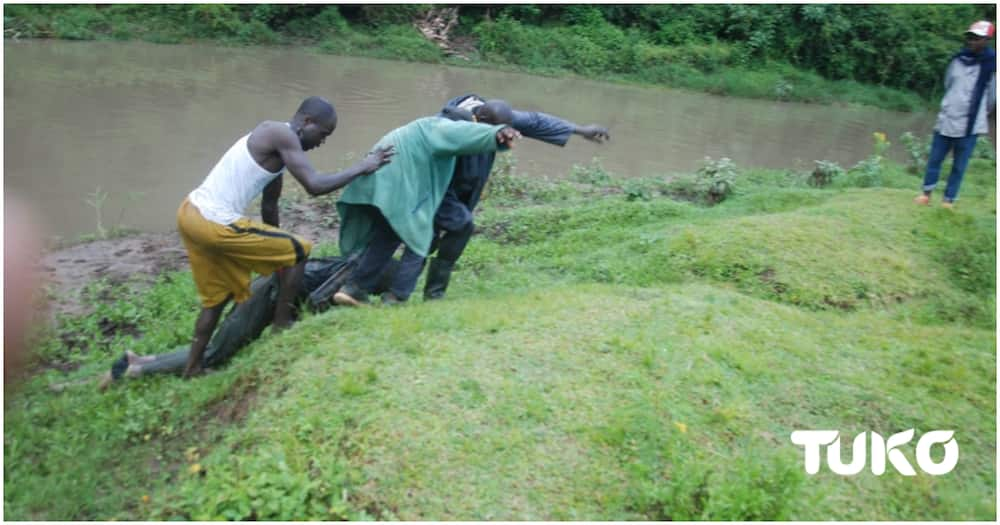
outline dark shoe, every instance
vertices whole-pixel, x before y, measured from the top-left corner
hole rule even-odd
[[[424,300],[435,300],[443,298],[447,289],[452,271],[455,263],[452,261],[443,260],[436,257],[429,264],[424,292]]]
[[[337,305],[346,306],[361,306],[369,303],[368,293],[353,282],[348,282],[337,291],[333,296],[333,300]]]

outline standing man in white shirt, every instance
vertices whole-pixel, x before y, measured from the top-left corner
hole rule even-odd
[[[362,175],[368,175],[389,162],[394,152],[392,147],[378,148],[361,161],[341,172],[321,174],[312,165],[304,153],[323,144],[336,128],[337,116],[332,104],[318,96],[305,99],[289,122],[265,121],[239,140],[227,151],[202,184],[188,195],[178,210],[178,228],[189,257],[202,308],[196,323],[190,352],[184,375],[189,378],[202,372],[202,356],[225,306],[231,299],[240,302],[248,299],[251,271],[266,275],[278,270],[280,286],[273,324],[278,329],[288,328],[293,321],[291,302],[312,246],[309,241],[279,229],[278,202],[282,187],[282,173],[286,168],[311,196],[318,196],[337,190]],[[262,195],[261,215],[264,225],[243,217],[244,210],[257,195]]]

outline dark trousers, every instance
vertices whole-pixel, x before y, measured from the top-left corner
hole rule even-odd
[[[358,286],[367,292],[371,292],[377,288],[383,273],[388,267],[395,252],[402,243],[402,241],[382,214],[376,209],[372,210],[373,225],[373,232],[371,240],[360,258],[352,279]],[[405,266],[400,268],[399,273],[405,273]],[[419,265],[417,274],[419,275]]]
[[[436,215],[432,242],[430,247],[429,254],[437,253],[437,258],[453,263],[458,260],[466,247],[474,231],[473,215],[468,206],[450,192],[443,200]],[[368,291],[374,290],[393,255],[402,242],[381,213],[375,210],[374,231],[373,237],[361,259],[353,280],[362,288]],[[407,300],[414,290],[418,279],[426,262],[425,258],[415,253],[407,247],[402,255],[399,268],[392,281],[389,291],[402,300]]]
[[[382,214],[376,211],[373,215],[373,236],[361,258],[352,280],[363,290],[370,292],[377,289],[395,253],[402,241]],[[389,291],[400,299],[405,300],[411,295],[425,263],[425,259],[407,247],[402,256],[399,267],[392,279]],[[438,250],[438,257],[454,262],[461,254],[472,235],[475,226],[470,222],[458,231],[449,231],[435,227],[434,238],[431,245],[431,253]]]
[[[441,229],[436,226],[429,254],[437,253],[438,258],[454,263],[461,255],[469,241],[474,230],[474,224],[470,222],[459,231],[452,231]],[[398,299],[405,300],[413,293],[420,274],[426,262],[426,258],[422,257],[406,248],[402,257],[400,269],[393,280],[391,291]]]

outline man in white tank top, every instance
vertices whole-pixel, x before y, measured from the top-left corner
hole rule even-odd
[[[231,300],[242,302],[248,298],[251,271],[266,275],[278,270],[280,287],[273,323],[277,329],[284,329],[293,322],[291,302],[303,273],[305,260],[311,248],[311,242],[279,229],[278,199],[282,188],[282,173],[286,168],[310,195],[317,196],[337,190],[360,176],[370,174],[389,162],[394,152],[392,146],[376,149],[360,162],[338,173],[318,173],[304,152],[323,144],[336,128],[337,118],[333,105],[319,97],[311,97],[304,100],[290,122],[263,121],[249,134],[241,138],[226,152],[201,185],[189,194],[178,209],[178,229],[188,253],[202,308],[196,323],[185,374],[187,378],[202,372],[202,355],[225,306]],[[262,195],[261,216],[264,224],[251,221],[243,215],[245,209],[258,195]]]

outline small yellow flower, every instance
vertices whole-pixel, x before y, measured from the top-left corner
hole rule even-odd
[[[143,495],[141,498],[142,502],[145,503],[149,503],[151,498],[150,497],[149,495]]]
[[[878,142],[883,142],[887,141],[887,135],[884,133],[880,132],[876,132],[875,131],[874,136]]]
[[[188,469],[190,473],[195,474],[196,474],[202,471],[202,466],[198,463],[196,463],[191,465]]]
[[[683,423],[679,422],[674,422],[674,424],[678,430],[682,433],[686,433],[687,431],[687,425]]]

